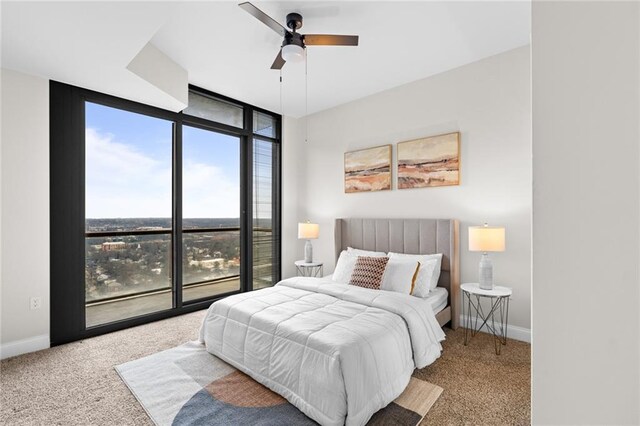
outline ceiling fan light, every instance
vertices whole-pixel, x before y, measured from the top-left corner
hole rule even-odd
[[[287,62],[302,62],[304,59],[304,48],[295,44],[287,44],[282,49],[282,55],[283,59]]]

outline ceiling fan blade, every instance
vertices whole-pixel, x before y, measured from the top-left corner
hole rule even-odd
[[[282,68],[286,62],[282,56],[282,50],[280,50],[271,67],[271,69],[275,69],[278,70],[282,69]]]
[[[340,35],[318,34],[307,34],[303,36],[304,38],[305,45],[323,45],[346,46],[358,46],[359,36],[355,35]]]
[[[266,14],[249,2],[245,2],[238,5],[243,9],[273,30],[283,37],[290,33],[289,31],[275,20]]]

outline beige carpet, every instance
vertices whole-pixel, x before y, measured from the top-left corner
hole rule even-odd
[[[443,344],[444,351],[441,357],[432,365],[414,372],[414,376],[442,387],[444,392],[420,425],[529,425],[531,404],[530,383],[530,344],[509,339],[500,356],[495,355],[493,337],[484,333],[478,333],[467,347],[463,346],[463,329],[454,330],[446,329],[447,339]]]
[[[21,425],[146,425],[151,423],[144,411],[115,372],[113,366],[173,347],[196,338],[197,330],[205,311],[186,315],[2,361],[0,365],[0,424]],[[415,376],[444,388],[444,392],[429,412],[422,425],[471,424],[530,424],[530,345],[510,340],[500,356],[494,355],[492,339],[481,332],[467,348],[462,345],[462,330],[448,330],[442,357],[431,366],[415,372]]]

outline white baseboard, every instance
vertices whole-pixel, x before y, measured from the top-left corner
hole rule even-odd
[[[526,328],[515,326],[509,324],[507,327],[507,338],[525,342],[531,343],[531,330]],[[463,326],[465,323],[465,316],[460,315],[460,326]],[[482,332],[487,332],[486,327],[482,328]]]
[[[45,349],[50,347],[50,336],[47,334],[11,342],[0,345],[0,359],[3,359],[27,353]]]

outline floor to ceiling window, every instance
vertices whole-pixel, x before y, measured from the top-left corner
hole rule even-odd
[[[275,240],[280,241],[279,228],[273,225],[279,221],[279,194],[274,185],[275,180],[274,171],[279,170],[279,146],[276,139],[278,122],[273,116],[254,111],[253,118],[253,196],[252,204],[253,208],[253,245],[253,288],[257,289],[270,286],[272,282],[280,276],[280,267],[279,244],[274,244]]]
[[[280,278],[280,116],[191,87],[188,108],[178,114],[58,83],[51,82],[51,338],[54,345],[206,307],[218,297],[273,285]]]
[[[86,234],[85,281],[86,328],[153,312],[172,308],[171,263],[172,198],[172,146],[173,124],[169,121],[93,103],[85,102],[85,230]]]
[[[183,141],[183,174],[182,265],[183,301],[200,299],[240,289],[240,138],[219,133],[183,125],[182,137]]]

